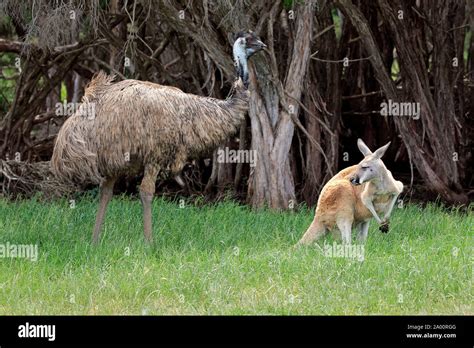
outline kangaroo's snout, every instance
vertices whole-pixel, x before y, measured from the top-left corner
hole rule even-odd
[[[349,179],[352,185],[356,185],[354,186],[360,185],[359,178],[356,176],[351,176],[353,177],[349,177],[351,178]]]

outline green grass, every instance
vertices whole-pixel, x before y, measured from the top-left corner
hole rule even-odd
[[[231,202],[201,207],[187,206],[179,209],[179,204],[156,199],[154,203],[154,244],[148,247],[143,243],[141,206],[138,200],[122,197],[112,200],[106,219],[100,245],[92,248],[90,241],[97,203],[96,199],[85,197],[77,201],[73,210],[66,201],[47,203],[32,200],[13,203],[0,199],[0,243],[39,244],[38,262],[15,258],[0,258],[0,314],[296,314],[473,314],[473,216],[429,205],[423,209],[413,204],[394,211],[391,221],[391,231],[387,234],[380,233],[372,221],[363,262],[344,258],[325,257],[322,251],[323,242],[316,246],[294,250],[292,246],[300,237],[312,220],[312,212],[304,209],[297,213],[255,212]],[[330,236],[325,242],[333,243]]]

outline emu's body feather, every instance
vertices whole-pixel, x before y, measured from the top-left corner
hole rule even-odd
[[[249,95],[239,79],[234,85],[234,95],[226,100],[221,100],[188,94],[176,88],[135,80],[128,80],[112,83],[113,77],[100,72],[86,88],[81,109],[66,121],[58,134],[51,163],[53,171],[60,177],[77,183],[100,183],[103,178],[116,178],[125,174],[139,174],[148,164],[176,174],[181,170],[188,157],[196,157],[216,147],[234,133],[243,119],[248,108]]]

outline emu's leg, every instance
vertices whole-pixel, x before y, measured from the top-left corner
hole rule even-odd
[[[113,194],[113,189],[116,179],[114,178],[107,178],[102,184],[100,188],[100,200],[94,228],[93,233],[93,243],[96,244],[98,243],[102,224],[106,210],[107,206],[111,199]]]
[[[152,234],[152,202],[155,191],[155,184],[159,170],[156,166],[150,165],[146,165],[143,179],[140,186],[140,196],[143,210],[144,235],[146,242],[151,243],[153,239]]]

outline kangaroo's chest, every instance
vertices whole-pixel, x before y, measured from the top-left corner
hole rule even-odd
[[[378,214],[379,213],[385,213],[388,208],[389,205],[392,197],[390,194],[384,194],[380,195],[376,195],[373,201],[374,207]]]

